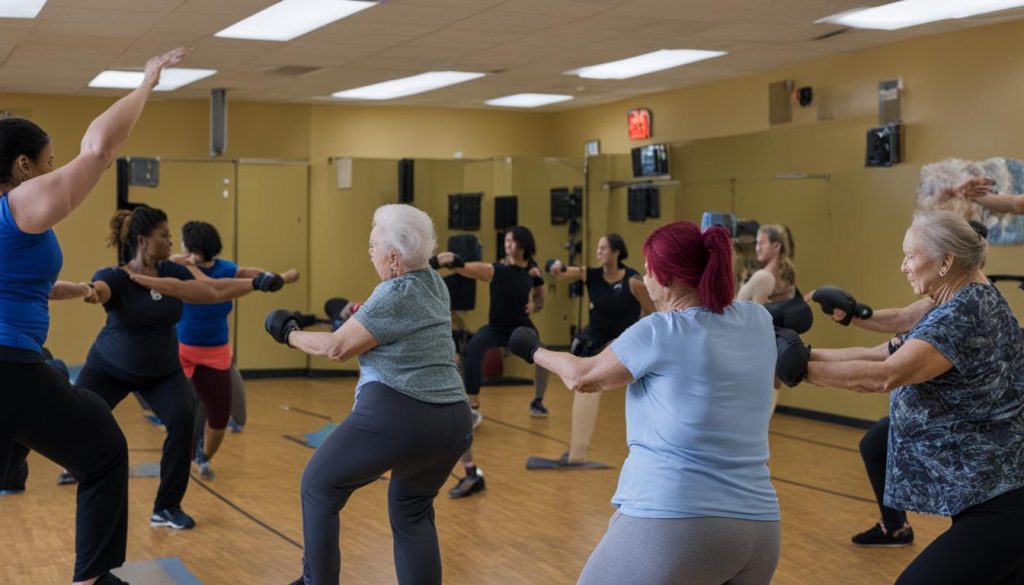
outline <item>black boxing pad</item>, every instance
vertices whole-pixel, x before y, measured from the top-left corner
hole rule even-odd
[[[804,344],[799,335],[795,331],[785,328],[775,327],[777,347],[776,375],[782,383],[789,387],[795,387],[806,377],[810,356],[810,348]]]
[[[775,326],[793,330],[801,334],[807,332],[813,324],[813,313],[808,304],[804,301],[803,297],[798,288],[793,298],[783,301],[764,305],[771,315]]]

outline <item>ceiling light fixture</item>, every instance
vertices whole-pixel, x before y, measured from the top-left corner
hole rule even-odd
[[[819,19],[816,23],[832,23],[855,28],[895,30],[943,20],[966,18],[982,14],[1016,8],[1024,6],[1024,0],[903,0],[875,7],[847,11]]]
[[[426,92],[483,77],[485,73],[450,71],[438,71],[425,73],[334,93],[332,97],[346,99],[373,100],[387,100]]]
[[[172,91],[194,82],[216,74],[217,70],[203,69],[177,68],[166,68],[161,73],[160,82],[153,90],[158,91]],[[140,71],[106,70],[99,74],[89,82],[88,87],[97,88],[133,89],[140,86],[144,79],[144,73]]]
[[[350,0],[282,0],[218,32],[214,36],[224,38],[277,41],[288,41],[361,11],[375,6],[377,2]]]
[[[36,17],[46,3],[46,0],[0,0],[0,18],[32,19]]]
[[[572,100],[575,96],[556,94],[532,93],[520,93],[506,96],[485,101],[486,105],[505,107],[530,108],[534,108],[561,102]]]
[[[581,68],[576,70],[566,72],[566,74],[574,74],[583,78],[596,79],[626,79],[643,75],[721,56],[728,53],[717,51],[682,49],[669,50],[664,49],[624,59]]]

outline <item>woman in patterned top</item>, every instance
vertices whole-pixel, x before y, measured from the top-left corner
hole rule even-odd
[[[905,235],[902,268],[916,294],[929,296],[936,304],[904,338],[904,343],[890,355],[887,343],[871,348],[813,350],[806,380],[817,385],[848,388],[861,392],[891,392],[891,423],[884,498],[887,506],[952,517],[952,527],[930,544],[899,577],[897,584],[1017,584],[1024,571],[1024,459],[1024,336],[1006,301],[982,273],[988,243],[962,218],[945,210],[918,214]]]

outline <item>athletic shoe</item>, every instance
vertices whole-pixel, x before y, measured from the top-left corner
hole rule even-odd
[[[545,407],[541,399],[534,399],[530,404],[529,408],[531,416],[537,418],[547,418],[549,414],[549,410]]]
[[[71,473],[67,471],[63,471],[59,476],[57,482],[58,485],[70,485],[78,483],[78,480]]]
[[[108,572],[98,578],[94,583],[94,585],[129,585],[127,582]]]
[[[25,492],[25,488],[15,488],[13,489],[0,489],[0,496],[16,495],[21,494]]]
[[[238,423],[232,418],[228,422],[228,427],[232,433],[240,433],[243,431],[244,427]]]
[[[154,414],[150,413],[151,414],[144,414],[144,418],[153,425],[161,427],[163,426],[162,422],[159,417]]]
[[[479,408],[471,408],[472,426],[474,430],[479,427],[482,422],[484,418]]]
[[[151,517],[150,522],[151,526],[156,527],[168,527],[176,529],[192,529],[195,525],[195,521],[180,508],[166,509],[154,512]]]
[[[197,460],[196,463],[199,469],[199,472],[201,479],[208,480],[214,480],[215,474],[211,467],[209,460],[204,460],[202,461]]]
[[[912,527],[908,524],[897,530],[890,533],[886,531],[881,521],[870,529],[856,535],[850,539],[855,545],[867,547],[899,547],[908,546],[913,542],[914,538]]]
[[[467,497],[473,494],[485,490],[485,482],[482,471],[478,468],[476,475],[470,476],[468,475],[462,478],[457,485],[448,492],[448,497],[452,499]]]

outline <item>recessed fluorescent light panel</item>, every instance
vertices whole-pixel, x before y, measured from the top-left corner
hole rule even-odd
[[[31,19],[36,17],[46,3],[46,0],[0,0],[0,18],[14,18]]]
[[[161,71],[160,83],[155,87],[155,91],[172,91],[199,80],[216,74],[217,70],[180,68],[168,68]],[[144,72],[132,71],[105,70],[88,83],[88,87],[99,88],[134,89],[142,84],[144,77]]]
[[[277,41],[288,41],[361,11],[375,6],[377,2],[345,0],[283,0],[218,32],[213,36],[225,38]]]
[[[438,71],[425,73],[353,89],[341,91],[332,94],[334,98],[369,100],[385,100],[398,98],[430,91],[444,87],[461,83],[482,77],[485,73],[450,71]]]
[[[1024,6],[1024,0],[904,0],[870,8],[851,10],[821,19],[817,23],[832,23],[855,28],[895,30],[943,20],[962,18]]]
[[[521,93],[488,100],[484,103],[488,105],[505,107],[534,108],[575,99],[570,95],[531,93]]]
[[[677,50],[661,50],[621,60],[590,66],[567,72],[565,74],[574,74],[584,78],[595,79],[626,79],[643,75],[725,55],[725,52],[701,50],[681,49]]]

